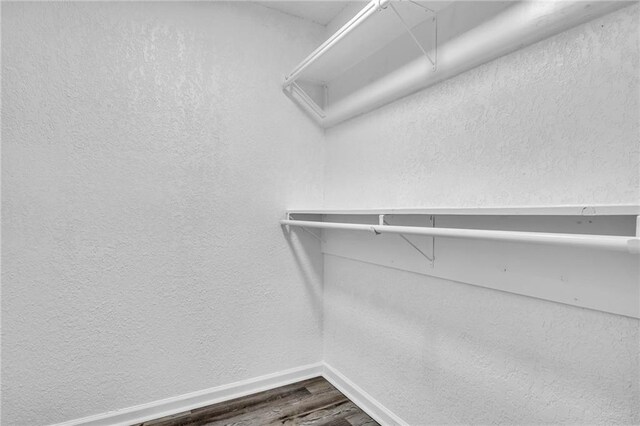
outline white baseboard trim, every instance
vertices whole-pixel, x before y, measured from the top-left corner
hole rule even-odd
[[[56,424],[55,426],[98,426],[129,425],[163,417],[263,391],[275,388],[322,375],[324,363],[316,363],[229,384],[182,395],[131,407]]]
[[[135,424],[167,416],[214,404],[293,383],[318,376],[322,376],[376,421],[384,426],[408,426],[408,424],[358,386],[328,364],[320,362],[225,385],[152,402],[123,409],[77,419],[53,425],[54,426],[119,426]]]
[[[383,426],[410,426],[406,422],[392,412],[365,391],[332,367],[324,362],[323,377],[346,396],[354,403],[371,417]]]

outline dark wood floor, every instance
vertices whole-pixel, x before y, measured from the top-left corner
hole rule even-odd
[[[217,425],[250,426],[283,425],[318,426],[373,426],[378,424],[322,377],[318,377],[271,390],[216,404],[167,417],[145,422],[134,426],[186,426]]]

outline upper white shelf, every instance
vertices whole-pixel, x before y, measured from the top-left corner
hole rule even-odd
[[[374,79],[375,72],[371,73],[374,68],[385,68],[386,58],[377,59],[371,63],[366,62],[383,48],[395,41],[403,42],[398,46],[394,46],[394,50],[403,52],[413,58],[417,53],[434,71],[436,66],[436,56],[437,22],[436,7],[443,8],[449,2],[443,2],[404,0],[372,0],[350,20],[296,66],[284,79],[283,89],[286,94],[300,105],[322,125],[327,125],[331,119],[330,107],[337,100],[345,97],[344,89],[353,85],[358,86],[361,79],[368,80]],[[366,65],[367,77],[358,72],[354,82],[335,82],[364,64]]]
[[[391,4],[391,0],[383,0],[369,2],[362,10],[301,62],[293,71],[286,76],[283,84],[285,88],[298,81],[320,84],[327,84],[346,71],[391,41],[407,32],[405,25],[412,28],[428,19],[436,20],[435,12],[417,2],[407,1]]]
[[[392,0],[372,0],[355,16],[301,62],[286,76],[283,85],[283,91],[323,127],[330,127],[348,119],[372,110],[492,60],[630,4],[624,1],[577,0],[553,1],[479,2]],[[509,2],[509,7],[499,6]]]
[[[640,216],[640,205],[556,205],[554,206],[527,206],[505,207],[452,208],[446,207],[424,208],[384,209],[325,210],[321,209],[304,210],[296,209],[287,210],[287,214],[312,214],[335,215],[378,215],[382,214],[389,215],[471,215],[478,216],[482,215],[503,216],[538,216],[542,215],[549,216]]]

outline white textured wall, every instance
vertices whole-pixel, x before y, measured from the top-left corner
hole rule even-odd
[[[2,326],[2,423],[13,425],[50,423],[160,399],[318,361],[321,354],[321,268],[295,240],[291,249],[276,222],[286,207],[315,207],[322,198],[323,135],[280,91],[281,77],[320,41],[322,29],[250,4],[194,3],[2,3]],[[638,6],[619,12],[500,59],[389,106],[330,130],[326,135],[325,206],[339,208],[638,202]],[[324,359],[411,423],[619,422],[638,423],[638,321],[327,256],[325,260]]]
[[[640,199],[639,92],[640,68],[639,64],[638,9],[636,4],[479,67],[356,119],[351,120],[327,131],[325,208],[342,208],[440,206],[475,206],[592,203],[606,204],[637,203]]]
[[[454,424],[639,424],[640,416],[638,320],[482,288],[325,255],[325,361],[343,374],[411,425]]]
[[[325,166],[325,208],[469,206],[569,204],[634,204],[639,202],[639,133],[640,87],[639,6],[633,5],[470,71],[410,97],[328,130]],[[329,256],[325,257],[325,360],[411,424],[454,423],[640,423],[639,320],[479,288]]]
[[[249,3],[2,3],[2,425],[32,425],[56,422],[161,399],[319,361],[321,357],[321,265],[293,256],[277,221],[290,203],[313,205],[321,199],[323,135],[280,91],[281,77],[320,41],[322,28]]]

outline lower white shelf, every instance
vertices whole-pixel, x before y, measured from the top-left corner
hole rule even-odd
[[[636,254],[640,252],[640,238],[635,237],[553,233],[508,231],[469,229],[457,229],[428,227],[376,225],[293,220],[288,219],[280,221],[282,225],[327,229],[340,229],[372,232],[376,234],[388,233],[414,235],[421,235],[435,237],[477,239],[482,239],[486,240],[558,245],[620,251]]]
[[[301,248],[315,251],[319,245],[323,254],[447,280],[630,317],[640,318],[640,242],[638,214],[639,206],[551,206],[534,207],[463,209],[438,208],[434,209],[326,210],[290,210],[280,223],[291,233],[295,233],[302,244]]]

